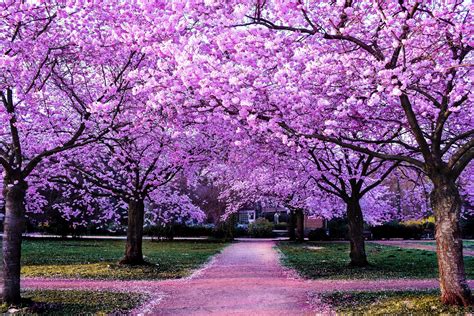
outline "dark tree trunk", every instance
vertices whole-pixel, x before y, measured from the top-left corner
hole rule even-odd
[[[128,217],[127,238],[124,258],[120,262],[120,264],[136,265],[140,265],[145,263],[143,256],[142,249],[143,232],[144,218],[144,200],[137,200],[135,201],[130,201],[128,204]]]
[[[295,218],[295,214],[294,210],[290,210],[288,225],[288,229],[289,239],[290,241],[294,241],[296,238],[295,228],[296,224]]]
[[[175,230],[174,223],[170,223],[166,230],[166,239],[170,241],[173,241],[175,236]]]
[[[21,302],[20,291],[20,272],[21,266],[20,262],[21,256],[21,250],[22,234],[24,226],[24,221],[25,199],[27,187],[27,183],[22,180],[14,180],[7,178],[4,181],[3,195],[5,202],[5,211],[3,239],[2,245],[3,265],[3,302],[9,304],[17,304]]]
[[[437,178],[433,181],[434,188],[431,194],[431,201],[436,220],[436,233],[437,253],[441,295],[441,299],[444,304],[457,305],[463,305],[468,306],[471,302],[471,293],[468,285],[466,281],[464,266],[461,233],[459,222],[461,207],[461,200],[460,195],[455,183],[443,176]]]
[[[363,233],[364,227],[364,221],[359,199],[351,198],[347,203],[347,216],[349,229],[350,245],[350,258],[351,260],[350,265],[359,267],[368,265],[367,257],[365,250],[365,241]]]
[[[296,221],[296,241],[301,243],[304,242],[304,213],[302,209],[297,209],[296,211],[295,209]]]
[[[233,241],[235,236],[235,229],[237,221],[237,217],[236,214],[231,214],[226,220],[222,222],[223,238],[223,240],[227,242],[229,241]]]

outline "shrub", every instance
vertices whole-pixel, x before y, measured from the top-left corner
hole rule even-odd
[[[246,227],[241,226],[237,226],[234,231],[234,237],[241,237],[248,236],[248,228]]]
[[[279,223],[274,225],[274,229],[277,230],[287,230],[288,228],[288,224],[285,222],[281,222]]]
[[[217,224],[213,231],[212,237],[219,239],[223,241],[231,241],[233,240],[235,236],[236,226],[236,216],[231,216],[225,221],[223,221]]]
[[[374,239],[394,238],[413,239],[421,239],[424,235],[426,236],[433,228],[432,223],[417,224],[413,223],[409,224],[405,224],[396,222],[391,222],[381,225],[372,227],[371,230]]]
[[[311,230],[308,234],[308,239],[311,241],[320,241],[329,240],[329,236],[327,234],[326,230],[323,228],[316,228],[318,229]]]
[[[328,221],[328,225],[329,237],[332,239],[347,239],[348,237],[348,224],[346,219],[342,218],[338,218]]]
[[[214,234],[213,227],[201,225],[196,225],[188,226],[184,224],[176,224],[174,225],[169,225],[165,226],[159,225],[148,226],[144,228],[144,234],[152,237],[161,238],[173,239],[173,237],[199,237],[210,236]]]
[[[264,218],[258,218],[254,222],[249,224],[248,232],[251,237],[260,238],[268,237],[272,237],[273,233],[272,231],[273,229],[273,224],[268,220]]]
[[[174,230],[173,226],[169,225],[165,226],[159,225],[154,225],[152,226],[148,226],[144,228],[144,235],[147,235],[153,238],[161,239],[163,238],[171,240],[174,238]]]
[[[189,226],[181,224],[182,225],[176,225],[175,228],[175,236],[184,237],[198,237],[211,236],[213,231],[213,227],[209,226],[199,225],[195,225]]]

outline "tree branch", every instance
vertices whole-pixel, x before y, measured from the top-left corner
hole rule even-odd
[[[345,142],[337,138],[316,133],[308,134],[301,134],[297,132],[285,123],[283,122],[278,124],[286,131],[291,134],[296,136],[300,136],[308,138],[319,139],[317,140],[328,142],[338,145],[342,147],[351,149],[357,152],[362,153],[373,156],[377,158],[388,160],[397,161],[404,161],[423,169],[425,164],[421,161],[414,158],[401,155],[386,154],[382,153],[363,147]]]

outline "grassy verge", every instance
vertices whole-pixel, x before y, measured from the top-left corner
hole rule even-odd
[[[466,250],[470,251],[474,251],[474,241],[467,240],[463,240],[463,249]],[[424,241],[420,241],[416,243],[422,244],[426,244],[434,246],[436,246],[436,242],[434,241],[427,241],[429,242]]]
[[[297,244],[286,242],[282,242],[277,245],[284,255],[283,261],[285,265],[298,271],[302,276],[313,279],[378,279],[401,278],[434,278],[438,277],[438,272],[435,252],[413,249],[405,249],[368,243],[367,242],[366,249],[370,266],[362,268],[349,267],[349,245],[346,243],[313,243]],[[465,257],[465,267],[468,278],[474,278],[474,257]]]
[[[25,315],[37,314],[46,315],[107,315],[112,313],[125,314],[141,303],[145,299],[145,295],[134,293],[101,292],[91,291],[70,291],[66,290],[62,291],[52,290],[35,290],[22,292],[23,302],[21,306],[15,307],[18,311],[18,314]],[[0,305],[0,313],[6,313],[9,308],[5,305]]]
[[[474,306],[465,308],[448,306],[441,304],[439,298],[439,292],[435,291],[382,291],[380,292],[338,292],[318,295],[323,304],[331,306],[336,313],[346,315],[429,315],[447,314],[451,315],[462,315],[474,312]]]
[[[464,249],[472,251],[474,251],[474,241],[468,241],[464,240],[463,243],[463,245]]]
[[[152,265],[136,267],[122,266],[116,265],[123,253],[124,241],[114,240],[80,240],[76,241],[68,240],[64,241],[58,240],[26,240],[23,245],[22,258],[22,276],[29,277],[83,278],[96,279],[120,279],[124,280],[139,279],[155,279],[180,278],[189,275],[193,269],[197,268],[222,249],[226,245],[222,243],[215,243],[203,241],[169,242],[158,242],[144,241],[143,250],[147,260]]]

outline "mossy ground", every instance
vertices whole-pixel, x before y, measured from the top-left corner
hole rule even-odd
[[[222,249],[226,245],[223,243],[202,241],[170,242],[158,242],[144,241],[143,248],[144,254],[150,265],[134,267],[120,265],[116,263],[121,259],[125,245],[124,241],[114,240],[24,240],[22,255],[22,276],[27,277],[85,278],[92,279],[119,279],[123,280],[144,279],[158,279],[179,278],[189,275],[193,269],[197,268]]]
[[[125,314],[140,304],[146,299],[146,295],[134,293],[104,292],[99,291],[53,290],[34,290],[30,291],[26,291],[22,293],[23,302],[21,306],[11,307],[4,305],[0,305],[0,313],[6,313],[10,307],[18,310],[17,313],[21,315],[33,315],[37,314],[46,315],[107,315],[112,313],[121,314]]]
[[[447,315],[463,315],[474,312],[474,306],[468,307],[460,307],[448,306],[441,304],[439,297],[439,292],[435,291],[383,291],[379,292],[339,292],[318,295],[323,304],[329,305],[336,313],[346,315],[437,315],[442,314]]]
[[[302,244],[298,244],[286,242],[281,242],[277,245],[284,255],[283,262],[286,266],[290,267],[298,271],[302,276],[313,279],[379,279],[402,278],[438,278],[438,273],[436,252],[412,249],[404,249],[396,247],[387,246],[383,246],[371,243],[366,243],[366,248],[368,259],[370,265],[362,268],[353,267],[349,266],[349,243],[326,243],[310,242]],[[465,257],[465,265],[466,273],[468,278],[474,278],[474,257]]]

